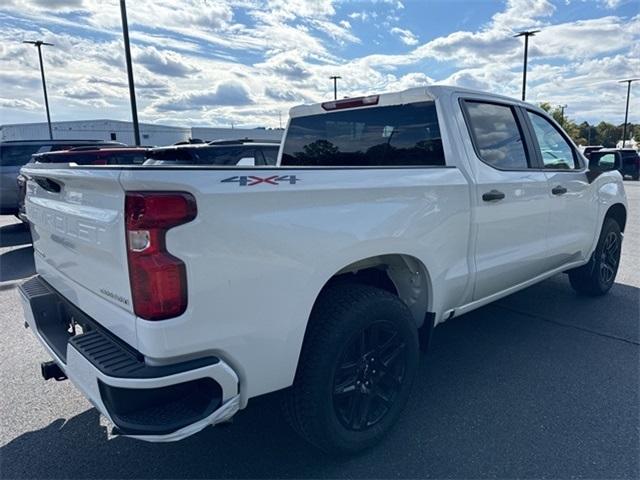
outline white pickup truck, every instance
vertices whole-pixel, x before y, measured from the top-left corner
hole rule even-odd
[[[257,396],[282,389],[285,416],[306,440],[326,451],[353,452],[374,444],[397,420],[409,396],[421,345],[426,347],[434,326],[564,271],[580,294],[602,295],[611,288],[617,271],[627,210],[622,178],[613,165],[589,165],[560,127],[539,108],[508,98],[450,87],[430,87],[293,108],[276,167],[164,166],[92,166],[32,164],[22,171],[28,178],[26,208],[32,227],[37,275],[20,286],[27,324],[54,360],[41,365],[44,378],[70,379],[113,424],[115,433],[156,442],[180,440],[209,425],[226,421]]]

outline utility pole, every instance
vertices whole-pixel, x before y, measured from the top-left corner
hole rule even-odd
[[[540,32],[540,30],[532,30],[528,31],[522,31],[515,35],[514,36],[515,38],[519,37],[524,36],[524,57],[523,72],[522,95],[522,101],[525,101],[526,95],[526,79],[527,73],[528,51],[528,41],[530,36],[534,36],[535,34]]]
[[[329,78],[333,80],[334,86],[334,100],[337,100],[337,80],[343,78],[340,76],[330,76]]]
[[[278,112],[279,116],[279,128],[282,129],[282,120],[281,111]]]
[[[50,140],[53,140],[52,130],[48,100],[44,69],[43,64],[43,59],[41,49],[41,45],[49,46],[53,46],[53,44],[39,40],[37,41],[23,41],[23,43],[35,45],[37,47],[39,56],[39,61],[43,88],[45,104],[47,119],[49,135]]]
[[[563,105],[558,105],[558,106],[561,110],[561,126],[565,127],[564,126],[565,122],[564,110],[569,106],[565,104]]]
[[[633,79],[620,80],[619,83],[627,83],[627,93],[626,102],[625,117],[623,129],[622,144],[622,148],[624,148],[626,139],[626,135],[628,119],[629,104],[631,84],[635,81],[639,81],[640,78],[631,78]]]
[[[129,90],[133,124],[135,145],[140,147],[140,136],[138,118],[133,74],[130,48],[130,44],[125,0],[120,0],[120,5],[123,29],[126,62],[128,78]]]

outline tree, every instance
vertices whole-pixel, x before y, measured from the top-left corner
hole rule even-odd
[[[598,139],[598,143],[606,147],[615,147],[617,143],[622,137],[622,129],[619,127],[617,127],[612,124],[602,121],[596,127],[597,135]]]

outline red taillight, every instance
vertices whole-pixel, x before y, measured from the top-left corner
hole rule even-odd
[[[191,194],[170,192],[127,192],[125,203],[125,215],[129,269],[134,311],[139,317],[149,320],[160,320],[178,316],[186,310],[187,302],[187,290],[186,269],[184,263],[166,250],[165,237],[168,229],[189,222],[195,218],[197,211],[195,199]]]
[[[351,108],[374,105],[377,105],[379,100],[379,95],[370,95],[372,96],[351,98],[346,99],[327,102],[322,103],[321,105],[323,109],[328,111],[333,110]]]

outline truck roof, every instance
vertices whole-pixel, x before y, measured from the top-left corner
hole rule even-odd
[[[371,106],[376,106],[397,105],[423,101],[434,100],[439,97],[449,96],[454,93],[463,93],[473,95],[480,95],[485,98],[492,98],[509,102],[515,104],[525,105],[539,109],[532,105],[514,98],[482,91],[455,86],[433,85],[432,86],[416,87],[399,92],[395,92],[376,94],[370,94],[378,97],[378,102],[370,106],[362,106],[356,108],[371,108]],[[290,111],[290,118],[326,113],[329,113],[322,106],[324,102],[319,103],[307,104],[293,107]],[[338,99],[337,101],[348,99]]]

